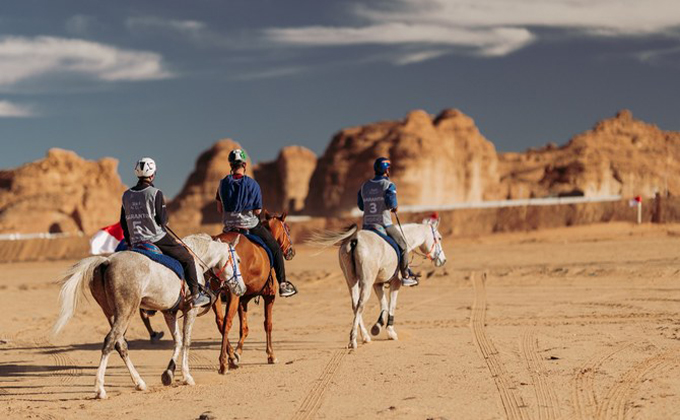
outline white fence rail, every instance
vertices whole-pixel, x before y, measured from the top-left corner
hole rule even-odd
[[[73,233],[68,232],[64,233],[49,233],[44,232],[40,233],[26,233],[28,234],[20,233],[0,234],[0,241],[4,241],[36,239],[52,239],[70,237],[77,236],[81,237],[85,234],[83,232]]]
[[[447,205],[411,205],[399,206],[400,213],[413,213],[429,211],[440,211],[464,209],[474,209],[497,208],[509,207],[532,206],[562,205],[571,204],[605,202],[618,201],[623,197],[619,195],[611,196],[587,197],[565,197],[543,198],[537,198],[472,202],[455,203]],[[360,216],[364,213],[358,209],[354,209],[351,213],[354,216]]]

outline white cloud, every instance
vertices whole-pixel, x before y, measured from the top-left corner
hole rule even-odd
[[[680,25],[680,3],[676,0],[476,0],[396,0],[389,2],[373,2],[351,8],[352,25],[338,26],[309,26],[286,28],[272,28],[264,30],[264,37],[274,44],[305,47],[334,46],[370,44],[389,45],[402,50],[402,57],[395,62],[399,64],[421,61],[443,55],[444,47],[449,47],[449,53],[462,50],[484,56],[504,56],[524,47],[539,37],[534,29],[540,28],[553,29],[568,34],[577,33],[584,36],[625,36],[674,35]],[[418,45],[421,51],[412,51]]]
[[[167,19],[150,16],[146,16],[144,17],[131,17],[126,20],[126,26],[131,29],[136,30],[144,30],[148,29],[157,30],[168,30],[182,33],[183,34],[197,35],[198,34],[206,29],[206,24],[202,22],[193,20],[183,20]]]
[[[80,36],[87,35],[91,31],[93,27],[99,24],[98,20],[95,17],[86,15],[79,15],[81,14],[70,17],[66,22],[65,27],[67,31],[71,34]]]
[[[36,115],[29,107],[17,105],[12,103],[8,101],[0,100],[0,118],[7,117],[28,117]]]
[[[260,71],[253,71],[239,75],[233,77],[233,80],[244,81],[249,81],[276,78],[290,76],[298,74],[304,72],[306,68],[302,67],[292,66],[294,67],[284,67],[276,68]]]
[[[21,37],[0,37],[0,86],[10,86],[31,78],[53,74],[65,74],[84,75],[97,80],[110,81],[135,81],[160,79],[170,77],[171,73],[165,69],[160,55],[156,53],[121,49],[108,45],[82,40],[41,36],[33,38]]]

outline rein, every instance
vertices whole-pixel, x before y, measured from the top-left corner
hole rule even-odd
[[[419,255],[432,261],[435,261],[443,251],[441,247],[437,248],[436,247],[439,242],[436,235],[435,230],[433,225],[430,225],[431,230],[433,237],[434,242],[427,254],[423,254],[415,250],[413,252]],[[433,257],[432,252],[436,250],[436,252]]]

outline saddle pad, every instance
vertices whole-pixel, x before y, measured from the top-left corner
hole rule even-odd
[[[141,249],[133,249],[132,251],[143,255],[147,257],[153,261],[159,263],[172,270],[180,279],[184,279],[184,271],[179,261],[167,255],[162,254],[158,254],[153,252]]]
[[[269,249],[266,245],[262,239],[257,236],[247,233],[243,233],[244,236],[252,242],[263,248],[266,252],[268,256],[270,264],[270,268],[274,267],[273,266],[273,259],[274,261],[272,250]]]
[[[398,263],[398,267],[400,266],[401,262],[401,251],[396,241],[389,236],[375,229],[371,228],[365,228],[363,229],[372,232],[376,234],[386,241],[387,243],[393,247],[397,255]]]

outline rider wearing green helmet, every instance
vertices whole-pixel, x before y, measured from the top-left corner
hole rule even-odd
[[[246,152],[238,148],[230,152],[228,157],[231,168],[231,173],[221,180],[216,196],[218,211],[222,217],[225,232],[232,231],[245,231],[260,238],[272,252],[273,258],[273,265],[279,284],[279,294],[283,297],[294,296],[297,292],[295,286],[287,280],[285,270],[283,254],[279,245],[269,230],[261,223],[259,218],[262,208],[262,196],[259,184],[252,178],[246,175],[247,157]]]

